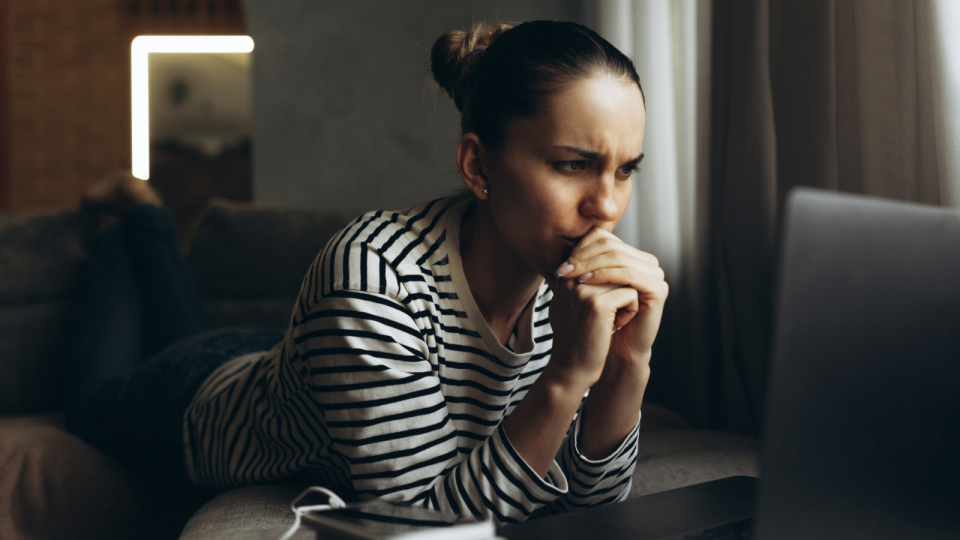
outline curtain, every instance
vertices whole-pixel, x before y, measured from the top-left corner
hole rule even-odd
[[[801,185],[931,204],[960,206],[957,158],[960,133],[956,47],[948,47],[957,26],[944,22],[956,7],[948,0],[715,0],[711,3],[629,0],[598,3],[596,25],[601,33],[634,57],[647,95],[648,115],[644,167],[636,181],[635,198],[617,233],[627,241],[660,257],[672,289],[655,349],[649,399],[679,411],[697,425],[760,435],[772,324],[777,247],[786,192]]]
[[[941,184],[941,205],[960,208],[960,31],[960,2],[953,0],[934,0],[927,5],[921,4],[922,22],[930,31],[931,74],[933,97],[938,170]]]

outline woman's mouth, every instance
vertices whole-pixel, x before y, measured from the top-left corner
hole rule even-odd
[[[570,244],[571,247],[575,246],[582,240],[583,236],[576,237],[572,237],[562,236],[561,234],[561,238]]]

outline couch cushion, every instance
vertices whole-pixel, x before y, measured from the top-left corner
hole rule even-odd
[[[234,489],[220,495],[198,510],[184,528],[179,540],[275,540],[294,523],[294,517],[290,507],[292,501],[308,484],[293,483],[259,486],[250,486]],[[302,540],[315,538],[315,534],[305,528],[298,531],[292,538]]]
[[[206,500],[207,494],[181,484],[160,480],[135,471],[103,454],[62,429],[62,417],[51,416],[0,417],[0,538],[11,540],[145,538],[156,539],[175,538],[188,518]]]
[[[0,213],[0,414],[58,410],[62,406],[67,365],[69,361],[77,310],[84,283],[89,255],[95,232],[95,221],[89,216],[76,211],[58,213]]]
[[[281,206],[257,205],[213,199],[194,221],[185,241],[186,256],[212,327],[263,327],[286,328],[304,275],[329,238],[347,223],[347,217],[325,212]]]
[[[732,476],[760,477],[759,458],[759,441],[753,438],[732,433],[701,430],[678,430],[641,433],[636,469],[629,497],[633,498]]]
[[[96,220],[89,214],[73,210],[56,213],[0,212],[0,414],[19,414],[59,410],[62,406],[76,320],[85,282],[90,250],[96,238]],[[258,206],[214,200],[197,220],[187,238],[188,262],[196,279],[211,323],[214,328],[245,326],[286,327],[305,271],[330,237],[346,223],[347,218],[323,212],[275,206]]]
[[[96,223],[90,215],[77,211],[68,211],[59,213],[34,213],[0,212],[0,277],[0,305],[28,303],[75,297],[81,289],[85,279],[85,270],[90,248],[95,237]]]
[[[291,297],[286,296],[258,298],[228,299],[203,299],[203,307],[212,328],[265,327],[286,329],[293,310],[296,296]]]
[[[0,303],[0,413],[21,413],[58,410],[62,405],[64,396],[79,300],[58,301],[18,304],[11,305]]]
[[[198,217],[187,236],[185,246],[188,262],[195,277],[200,293],[205,299],[276,298],[288,298],[292,305],[307,269],[331,236],[347,223],[348,218],[325,212],[281,206],[257,205],[230,202],[215,198]]]
[[[729,433],[695,430],[659,431],[642,434],[637,465],[629,498],[678,488],[731,476],[759,476],[758,440]],[[293,515],[289,507],[291,500],[304,488],[303,484],[246,487],[228,491],[209,502],[194,515],[183,530],[180,540],[275,540],[293,523]],[[313,531],[301,530],[294,538],[315,538]]]

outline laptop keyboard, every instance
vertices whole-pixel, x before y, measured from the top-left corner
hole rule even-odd
[[[686,535],[682,538],[686,540],[751,540],[754,518],[749,518],[706,530],[701,532],[690,535]]]

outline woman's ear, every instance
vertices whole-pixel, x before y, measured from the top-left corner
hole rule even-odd
[[[487,200],[489,187],[485,164],[487,154],[476,134],[472,133],[466,133],[460,139],[457,151],[457,164],[462,180],[469,190],[480,200]]]

